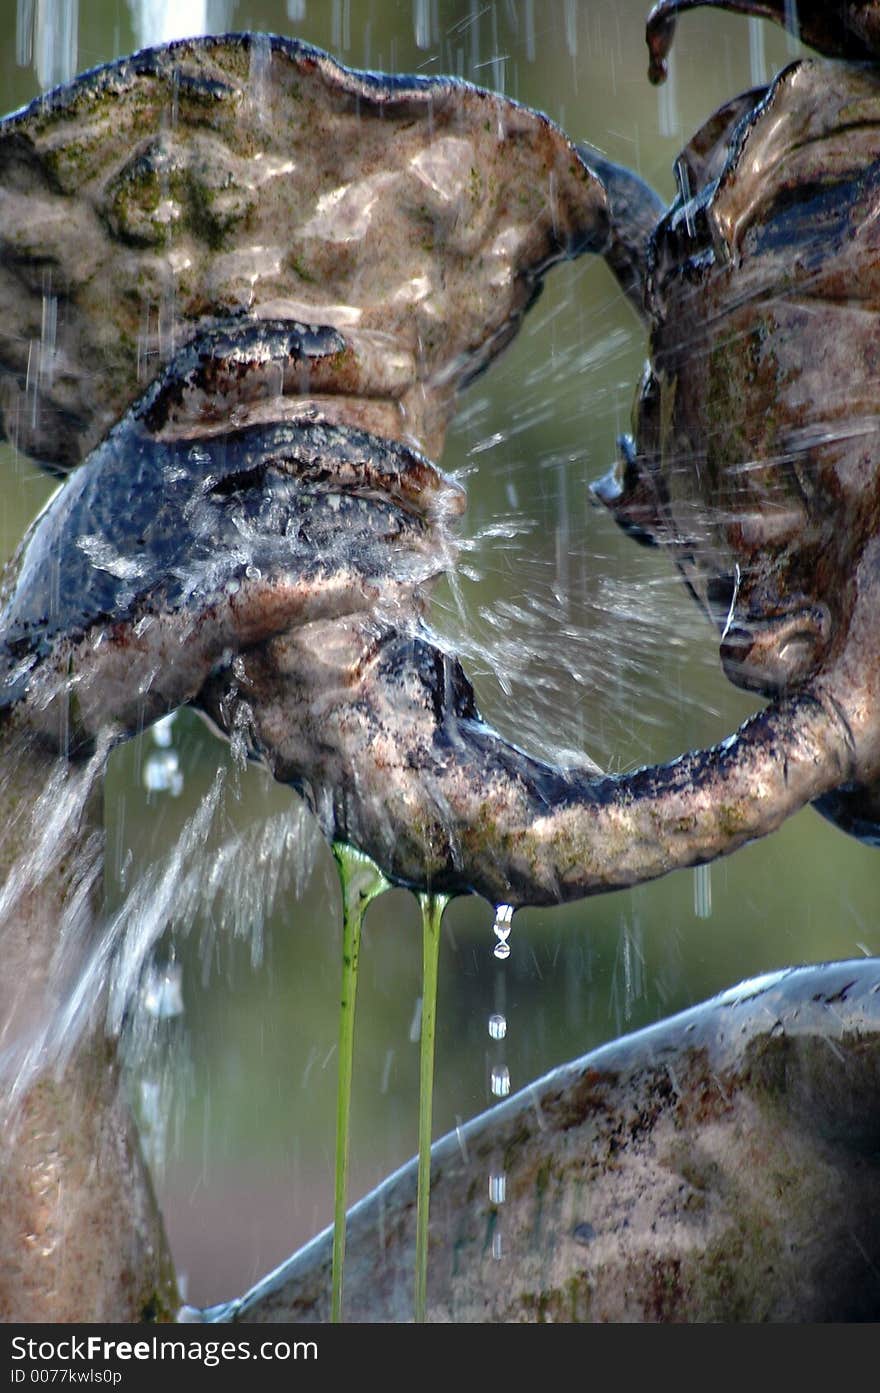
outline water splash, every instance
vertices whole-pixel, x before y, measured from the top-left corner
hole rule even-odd
[[[229,834],[225,803],[229,772],[221,767],[197,810],[187,821],[172,851],[145,871],[96,937],[90,898],[102,876],[104,839],[98,831],[78,850],[74,887],[64,907],[47,995],[54,1003],[35,1033],[16,1045],[14,1102],[39,1072],[65,1067],[99,1005],[106,1013],[106,1029],[112,1037],[133,1029],[145,1013],[137,1009],[146,967],[157,943],[170,927],[176,935],[187,935],[198,922],[203,926],[202,959],[209,962],[216,935],[250,939],[253,966],[261,961],[263,927],[279,899],[298,896],[310,872],[320,835],[304,805]],[[60,859],[69,855],[72,838],[89,795],[103,774],[107,751],[101,748],[84,769],[62,762],[34,807],[32,850],[18,860],[0,894],[0,934],[34,884],[54,879]],[[208,866],[204,850],[219,841]]]
[[[193,1067],[185,1026],[182,964],[160,951],[145,965],[139,992],[132,1003],[123,1037],[121,1054],[135,1106],[141,1143],[154,1180],[162,1177],[173,1142],[179,1139],[189,1101],[194,1091]]]
[[[7,751],[0,787],[0,802],[13,813],[2,835],[3,844],[17,847],[15,860],[0,891],[0,933],[9,963],[19,954],[23,965],[19,973],[7,973],[0,992],[3,1008],[0,1023],[0,1075],[10,1081],[5,1100],[12,1106],[32,1082],[44,1061],[44,1044],[57,1003],[76,986],[83,961],[87,961],[94,924],[94,905],[103,878],[104,837],[100,826],[94,826],[90,806],[102,778],[108,747],[102,743],[89,760],[82,762],[59,759],[50,770],[41,791],[26,812],[27,792],[22,798],[19,780],[26,777],[30,752],[27,747]],[[45,967],[37,972],[32,964],[31,926],[42,915],[58,915],[56,945]],[[55,905],[52,887],[64,886],[64,906]]]
[[[331,1276],[331,1322],[338,1323],[342,1319],[348,1171],[350,1144],[350,1112],[358,964],[363,917],[372,900],[389,888],[389,883],[371,858],[346,843],[334,842],[333,851],[341,884],[343,912],[343,960],[339,1023],[334,1218],[334,1227]]]

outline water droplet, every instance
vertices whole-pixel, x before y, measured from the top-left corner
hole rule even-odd
[[[493,1096],[500,1097],[506,1097],[509,1093],[511,1087],[509,1069],[505,1066],[494,1066],[491,1071],[490,1085]]]
[[[489,1017],[488,1026],[488,1032],[491,1038],[497,1040],[505,1038],[507,1031],[507,1022],[505,1016],[499,1013],[494,1013]]]
[[[380,1086],[380,1092],[384,1095],[388,1092],[392,1066],[394,1059],[394,1050],[389,1048],[386,1052],[381,1081]]]
[[[161,748],[166,749],[171,747],[173,740],[173,732],[172,728],[176,717],[177,712],[173,712],[157,720],[151,728],[151,734],[154,744]]]
[[[708,863],[694,868],[694,912],[696,917],[704,919],[709,918],[712,912],[711,867]]]
[[[417,1043],[420,1039],[421,1033],[422,1011],[423,1000],[420,995],[416,1000],[412,1017],[409,1029],[409,1039],[411,1043]]]
[[[660,133],[664,138],[678,138],[682,123],[678,105],[677,82],[677,56],[674,49],[669,55],[667,62],[667,75],[666,82],[658,88],[658,121]]]
[[[501,1204],[505,1202],[506,1198],[506,1175],[502,1173],[500,1174],[490,1174],[489,1179],[489,1199],[492,1204]]]
[[[503,1256],[502,1241],[502,1236],[500,1230],[496,1229],[492,1238],[492,1258],[498,1260]]]
[[[513,911],[513,906],[506,904],[501,904],[496,909],[493,931],[498,940],[493,949],[495,957],[502,960],[508,958],[511,950],[508,941],[511,930]]]
[[[144,1009],[155,1019],[172,1019],[182,1014],[184,1009],[182,990],[182,966],[178,963],[168,963],[160,966],[155,965],[150,968],[144,984],[142,997]]]
[[[165,749],[151,754],[143,766],[143,783],[148,792],[170,792],[173,797],[178,797],[182,791],[184,782],[179,766],[177,753],[172,749]]]
[[[431,25],[430,0],[413,0],[413,21],[415,42],[418,49],[427,50],[431,45],[432,38],[431,31]]]
[[[767,82],[767,66],[763,23],[758,19],[751,16],[748,20],[749,51],[750,65],[750,83],[752,87],[764,86]]]
[[[262,573],[259,567],[252,564],[248,564],[245,570],[245,574],[247,578],[253,581],[261,580],[262,576]]]

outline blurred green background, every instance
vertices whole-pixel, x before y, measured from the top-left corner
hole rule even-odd
[[[291,794],[254,769],[241,772],[195,717],[181,712],[161,746],[150,732],[115,755],[107,791],[108,907],[115,909],[134,885],[187,884],[187,902],[171,912],[156,960],[180,972],[184,1012],[164,1019],[143,1013],[132,1053],[133,1086],[154,1158],[172,1244],[191,1301],[200,1304],[233,1296],[330,1221],[341,916],[333,860]],[[583,262],[555,269],[519,340],[463,398],[442,464],[466,481],[470,498],[459,571],[438,593],[433,619],[461,650],[487,717],[517,743],[544,753],[585,751],[610,769],[626,769],[723,738],[757,705],[723,682],[713,638],[664,558],[635,548],[588,502],[587,483],[607,469],[629,412],[644,353],[643,333],[602,265]],[[880,858],[806,810],[770,839],[716,865],[701,880],[691,872],[567,908],[517,913],[506,965],[492,959],[492,908],[476,899],[456,901],[447,913],[442,951],[434,1131],[437,1136],[490,1105],[489,1070],[503,1052],[514,1089],[621,1032],[670,1014],[748,976],[788,964],[879,952]],[[658,92],[647,83],[643,0],[240,0],[6,0],[1,8],[3,108],[9,111],[65,76],[168,36],[168,14],[189,32],[255,29],[298,35],[349,63],[388,71],[457,74],[533,105],[670,194],[672,160],[688,136],[720,102],[775,71],[793,52],[790,39],[767,26],[701,10],[681,23],[671,83]],[[416,904],[405,892],[393,892],[374,905],[367,918],[358,1006],[351,1194],[356,1199],[412,1154],[416,1147],[420,936]],[[0,526],[6,555],[54,485],[6,447],[0,458]],[[220,768],[227,772],[208,835],[189,831]],[[486,1018],[503,997],[509,1031],[502,1047],[489,1041]],[[210,875],[224,868],[226,888],[216,893]]]

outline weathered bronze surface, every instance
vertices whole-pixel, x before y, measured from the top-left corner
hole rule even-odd
[[[60,360],[45,391],[45,414],[16,410],[27,375],[6,352],[6,429],[45,458],[21,422],[45,420],[59,466],[77,459],[120,409],[128,412],[38,523],[7,583],[5,704],[13,721],[68,731],[90,740],[105,726],[118,738],[184,701],[196,702],[219,727],[248,731],[253,753],[306,794],[328,834],[356,842],[401,883],[477,891],[511,903],[551,902],[635,882],[733,850],[810,800],[870,840],[880,748],[877,727],[878,484],[872,461],[872,182],[866,160],[876,98],[875,70],[864,65],[803,62],[713,117],[680,158],[681,195],[667,214],[642,183],[525,110],[458,83],[366,79],[299,45],[244,37],[179,45],[102,70],[3,124],[9,308],[42,304],[34,228],[47,228],[44,256],[63,267]],[[725,746],[622,779],[537,764],[481,723],[464,673],[435,644],[423,617],[427,583],[453,559],[450,524],[464,500],[420,451],[438,448],[455,393],[511,336],[549,261],[590,248],[602,252],[651,326],[651,356],[623,466],[596,493],[638,537],[664,544],[721,632],[721,659],[732,680],[776,699]],[[100,264],[81,263],[57,228],[67,207],[101,244]],[[304,100],[337,156],[310,162],[297,121]],[[112,299],[114,354],[105,355],[108,274],[132,289]],[[48,554],[60,557],[63,600],[48,602]],[[174,344],[148,327],[163,304],[174,321]],[[82,387],[96,358],[110,385],[101,395]],[[278,252],[253,262],[254,239]]]
[[[0,124],[0,324],[0,407],[5,435],[59,473],[84,461],[40,516],[4,577],[0,621],[0,718],[6,750],[37,750],[40,760],[89,760],[186,701],[306,796],[327,835],[355,843],[400,884],[483,894],[498,904],[552,903],[637,882],[735,850],[809,801],[865,840],[877,841],[880,812],[880,484],[876,452],[876,130],[879,110],[874,5],[800,6],[802,36],[833,57],[792,64],[769,87],[731,101],[692,139],[678,163],[679,196],[667,212],[637,179],[516,104],[449,80],[385,79],[350,72],[307,47],[254,35],[186,42],[101,69]],[[636,538],[665,547],[720,634],[721,661],[733,682],[771,698],[769,706],[721,746],[623,777],[541,764],[505,741],[482,721],[462,666],[436,643],[426,620],[430,581],[453,562],[462,491],[434,466],[457,392],[508,342],[553,261],[588,250],[603,254],[650,328],[650,358],[619,467],[595,492]],[[109,1191],[136,1187],[131,1252],[147,1233],[149,1280],[130,1289],[168,1292],[160,1229],[128,1143]],[[55,1291],[39,1249],[22,1241],[11,1285],[24,1292]],[[659,77],[681,4],[660,4],[650,25],[653,72]],[[34,961],[52,961],[35,937],[55,929],[44,913],[24,946]],[[72,1175],[91,1144],[85,1133],[66,1159]],[[709,1313],[687,1302],[660,1315]],[[778,6],[728,6],[777,15]]]
[[[432,1225],[428,1319],[455,1322],[770,1322],[875,1320],[880,1312],[880,1279],[873,1256],[880,1241],[880,1111],[880,971],[874,960],[788,970],[743,984],[666,1022],[613,1042],[553,1072],[436,1143],[432,1150]],[[382,1321],[411,1319],[415,1205],[415,1162],[406,1165],[352,1210],[348,1225],[347,1319]],[[331,1234],[327,1231],[238,1300],[205,1313],[208,1320],[318,1322],[327,1320]],[[490,1195],[490,1174],[505,1184]]]

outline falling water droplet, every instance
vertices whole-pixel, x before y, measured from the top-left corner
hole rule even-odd
[[[665,138],[678,138],[682,124],[679,112],[677,86],[677,55],[674,48],[667,59],[667,77],[665,83],[658,88],[658,125],[661,136]]]
[[[709,918],[712,913],[711,868],[709,864],[697,866],[694,870],[694,912],[696,917],[703,919]]]
[[[496,908],[495,918],[493,929],[497,941],[494,947],[494,956],[499,959],[506,959],[510,954],[511,949],[508,940],[510,936],[513,912],[513,906],[503,903]]]
[[[429,48],[432,40],[431,27],[430,0],[413,0],[413,22],[415,42],[418,48],[424,50]]]
[[[266,34],[252,34],[250,45],[249,70],[249,91],[252,109],[258,121],[262,125],[268,121],[270,112],[270,93],[272,54],[271,41]]]
[[[525,42],[526,56],[529,62],[535,62],[536,56],[535,19],[534,0],[525,0]]]
[[[510,1092],[510,1074],[507,1066],[494,1066],[491,1071],[490,1085],[493,1096],[500,1097],[506,1097]]]
[[[800,29],[797,6],[797,0],[785,0],[784,9],[784,24],[787,36],[787,51],[792,56],[796,56],[799,48],[798,41],[800,33]]]
[[[37,0],[30,7],[18,6],[19,32],[18,51],[23,53],[30,49],[39,84],[44,91],[62,82],[69,81],[76,71],[78,46],[78,0]],[[29,44],[25,33],[31,28],[32,38]]]
[[[55,368],[58,313],[58,298],[51,290],[51,271],[44,271],[42,305],[40,347],[38,373],[40,385],[44,388],[51,387]]]
[[[177,712],[172,712],[156,721],[151,728],[150,733],[154,744],[163,749],[169,749],[173,742],[173,726]]]
[[[416,999],[409,1029],[408,1036],[410,1043],[418,1043],[421,1035],[422,1007],[422,997],[418,996]]]
[[[500,1230],[495,1230],[492,1239],[492,1255],[493,1259],[500,1260],[503,1255],[502,1242],[502,1236]]]
[[[502,1173],[492,1173],[489,1177],[489,1199],[492,1204],[503,1204],[506,1200],[506,1174]]]
[[[174,797],[179,797],[183,789],[184,780],[179,765],[177,753],[172,749],[163,749],[152,753],[145,761],[143,767],[143,783],[148,792],[168,792]]]
[[[750,64],[750,77],[751,85],[755,87],[762,86],[767,83],[767,68],[763,26],[760,19],[749,17],[748,22],[749,50]]]
[[[178,963],[166,963],[161,965],[153,965],[148,971],[142,992],[143,1007],[148,1014],[157,1020],[172,1019],[181,1015],[184,1009],[182,990],[182,966]]]
[[[506,1037],[507,1029],[507,1022],[504,1015],[496,1012],[489,1017],[488,1026],[488,1032],[491,1038],[495,1040],[500,1040]]]
[[[577,23],[578,14],[575,0],[565,0],[564,22],[566,46],[569,54],[573,59],[577,56],[578,46]]]

